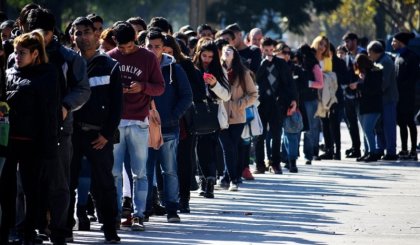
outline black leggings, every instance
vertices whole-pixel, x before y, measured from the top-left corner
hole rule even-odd
[[[341,116],[340,118],[341,112],[341,106],[336,103],[330,108],[330,112],[328,117],[320,119],[322,120],[322,128],[324,136],[325,145],[327,152],[328,152],[340,154],[341,146],[341,137],[340,128]],[[335,153],[334,151],[334,144],[335,146]]]
[[[408,150],[408,133],[407,126],[409,130],[411,138],[411,151],[415,152],[416,150],[417,138],[417,129],[414,120],[414,111],[413,113],[409,113],[397,112],[397,123],[400,129],[401,144],[401,148],[404,152]]]

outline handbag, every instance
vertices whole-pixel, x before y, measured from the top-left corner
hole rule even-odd
[[[223,101],[221,101],[217,104],[219,104],[218,113],[218,119],[220,127],[220,129],[227,129],[229,127],[228,118],[227,112],[225,107]]]
[[[251,106],[250,106],[245,109],[246,117],[246,122],[248,122],[252,121],[255,117],[254,111],[253,109],[254,105],[253,105]]]
[[[253,105],[249,107],[252,112],[254,116],[254,118],[250,121],[245,123],[245,125],[242,133],[241,136],[242,139],[248,139],[252,137],[256,137],[257,136],[262,135],[263,131],[263,127],[261,119],[258,112],[257,106]]]
[[[296,112],[291,113],[291,115],[286,117],[283,124],[284,131],[287,133],[299,133],[303,128],[303,121],[302,116],[299,110],[294,111]]]
[[[0,146],[2,146],[6,147],[8,144],[9,139],[9,135],[10,125],[7,117],[2,117],[4,118],[0,118]]]
[[[213,102],[206,99],[201,100],[203,101],[194,102],[186,112],[184,116],[186,124],[187,130],[190,134],[199,135],[209,134],[214,132],[220,129],[218,117],[219,105]]]
[[[151,108],[149,112],[149,147],[154,148],[152,149],[158,150],[163,144],[163,138],[161,128],[161,123],[160,116],[156,108],[156,106],[154,100],[152,100],[151,103]]]

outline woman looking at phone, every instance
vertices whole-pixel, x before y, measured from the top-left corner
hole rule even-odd
[[[231,95],[230,86],[224,73],[221,65],[217,47],[213,41],[209,39],[200,39],[197,46],[193,61],[195,65],[200,71],[201,75],[199,79],[203,79],[206,86],[206,92],[208,103],[218,103],[218,101],[230,101]],[[214,198],[214,187],[216,179],[216,146],[218,145],[223,149],[223,145],[220,145],[219,136],[219,131],[198,137],[197,148],[197,152],[199,163],[201,179],[201,195],[207,198]]]

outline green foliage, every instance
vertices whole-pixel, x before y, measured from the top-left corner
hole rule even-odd
[[[107,27],[118,20],[125,20],[134,16],[140,16],[148,22],[152,16],[168,16],[174,13],[180,13],[179,8],[186,9],[187,0],[126,0],[122,1],[108,0],[92,0],[88,1],[82,0],[40,0],[36,1],[24,0],[8,0],[7,3],[9,9],[15,10],[13,15],[16,15],[25,4],[32,2],[37,3],[47,8],[51,9],[56,16],[59,25],[61,25],[61,29],[65,30],[65,25],[77,17],[91,13],[95,13],[103,18]],[[181,18],[185,18],[185,13],[183,16],[175,15]]]
[[[281,26],[294,33],[303,34],[303,28],[311,22],[311,13],[328,13],[334,10],[340,5],[340,1],[336,0],[295,0],[291,1],[277,0],[260,0],[256,1],[242,0],[226,0],[224,1],[216,2],[211,5],[207,14],[207,19],[212,22],[219,23],[223,26],[231,23],[238,22],[243,29],[248,30],[256,26],[262,27],[264,31],[272,30],[276,31]]]
[[[373,19],[376,13],[376,5],[375,0],[343,0],[342,4],[339,8],[328,15],[322,15],[321,19],[325,20],[326,23],[330,29],[333,29],[334,25],[339,25],[342,30],[346,30],[354,32],[361,36],[366,36],[371,38],[375,37],[375,33],[376,27],[373,21]]]

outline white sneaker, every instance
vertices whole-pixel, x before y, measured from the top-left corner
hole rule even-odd
[[[236,183],[231,182],[230,185],[229,189],[227,190],[232,191],[238,191],[238,189],[239,185]]]

